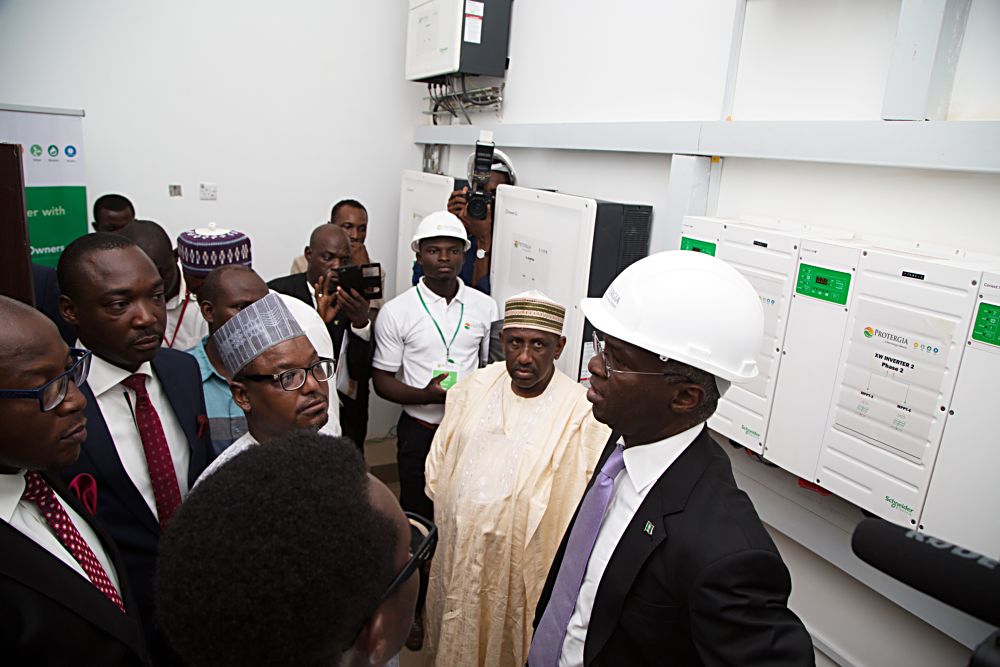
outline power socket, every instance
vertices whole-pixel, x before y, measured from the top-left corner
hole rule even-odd
[[[199,191],[200,195],[200,200],[205,201],[217,201],[217,184],[213,183],[201,183]]]

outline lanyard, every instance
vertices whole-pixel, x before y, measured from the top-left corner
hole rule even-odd
[[[183,306],[172,336],[167,346],[168,348],[172,348],[175,342],[190,300],[190,291],[185,294]]]
[[[421,303],[425,311],[431,319],[446,349],[446,358],[449,363],[454,363],[450,356],[450,348],[456,338],[464,318],[464,303],[460,302],[461,307],[460,314],[457,325],[449,343],[446,339],[440,327],[428,308],[421,294],[420,285],[416,285],[416,290]]]

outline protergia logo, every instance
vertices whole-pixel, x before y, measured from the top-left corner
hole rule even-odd
[[[863,331],[865,337],[868,338],[878,337],[890,343],[903,345],[908,347],[910,344],[909,340],[905,336],[882,330],[868,326]]]

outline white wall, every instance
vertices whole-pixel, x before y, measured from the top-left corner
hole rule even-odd
[[[0,4],[0,102],[85,109],[84,143],[89,203],[105,192],[122,192],[134,201],[139,217],[157,220],[173,234],[212,221],[250,233],[254,245],[254,266],[265,279],[285,274],[315,225],[327,220],[331,204],[348,195],[362,200],[370,210],[369,250],[374,257],[394,267],[399,170],[418,167],[420,152],[410,141],[412,127],[419,117],[422,86],[404,82],[405,2],[375,2],[219,3],[190,0],[162,3],[105,0],[98,2],[11,0]],[[197,193],[199,181],[218,183],[218,202],[200,202]],[[167,185],[182,183],[184,198],[168,198]]]
[[[900,0],[796,0],[753,0],[747,3],[745,26],[732,118],[738,120],[874,120],[880,118],[885,87],[900,8]]]
[[[1000,69],[996,66],[1000,61],[1000,41],[998,37],[1000,22],[1000,3],[995,0],[972,0],[965,34],[957,67],[948,120],[1000,120]]]
[[[663,2],[656,0],[633,0],[629,2],[582,2],[570,0],[514,2],[504,114],[504,122],[569,122],[574,121],[691,119],[716,118],[722,102],[732,21],[739,0],[699,0],[695,2]]]

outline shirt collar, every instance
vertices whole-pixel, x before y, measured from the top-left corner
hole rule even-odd
[[[104,360],[92,353],[90,369],[87,383],[96,398],[117,386],[125,379],[133,374]],[[139,374],[144,374],[150,377],[154,376],[150,362],[145,362],[134,373]],[[88,349],[78,340],[75,347],[82,349]]]
[[[199,366],[202,383],[207,382],[213,375],[228,385],[228,381],[215,369],[207,355],[206,344],[210,336],[205,335],[196,346],[187,351],[190,355],[194,356]]]
[[[4,474],[0,474],[0,519],[10,523],[16,508],[22,496],[26,486],[25,475],[26,470],[21,470],[16,473]]]
[[[311,300],[314,306],[316,302],[315,293],[315,287],[310,282],[306,276],[305,282],[310,295]]]
[[[682,432],[656,442],[624,449],[623,456],[626,470],[636,492],[640,493],[658,479],[699,435],[704,426],[702,422]]]
[[[182,268],[181,268],[178,261],[179,290],[176,296],[166,302],[166,309],[169,311],[174,310],[181,306],[186,299],[194,300],[194,295],[189,295],[187,292],[187,287]]]
[[[445,298],[435,293],[425,285],[425,277],[422,276],[419,281],[420,289],[420,293],[426,303],[437,302],[444,302]],[[465,292],[466,288],[462,279],[457,277],[459,287],[455,297],[451,301],[457,301],[464,304]]]

